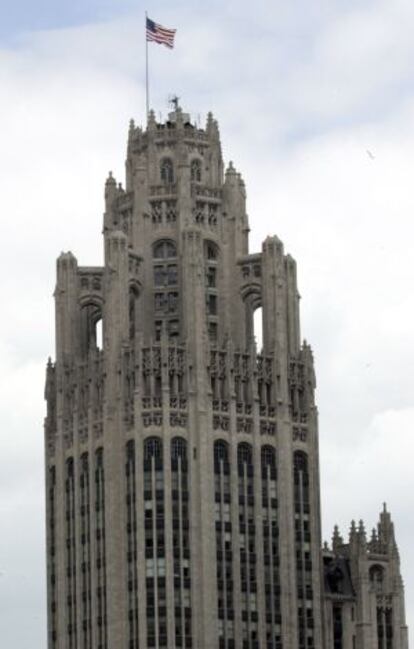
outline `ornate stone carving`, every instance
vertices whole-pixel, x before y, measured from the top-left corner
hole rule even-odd
[[[213,415],[213,429],[215,430],[219,430],[228,431],[229,429],[229,418],[228,416],[220,415]]]
[[[292,429],[292,435],[293,441],[297,441],[306,442],[307,440],[307,435],[308,433],[306,428],[294,426]]]
[[[253,422],[251,418],[243,417],[238,417],[237,419],[236,426],[237,432],[251,434],[253,430]]]

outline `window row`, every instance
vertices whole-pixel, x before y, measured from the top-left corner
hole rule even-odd
[[[171,184],[175,182],[174,165],[172,159],[166,157],[161,160],[160,167],[160,178],[162,183],[167,184]],[[202,164],[200,159],[196,158],[191,161],[190,166],[190,177],[192,182],[201,182],[202,178]]]
[[[216,473],[220,465],[224,465],[229,473],[230,465],[230,448],[228,442],[221,440],[217,440],[214,444],[214,460]],[[246,442],[238,443],[237,452],[237,462],[239,473],[244,466],[251,467],[250,472],[253,468],[253,447]],[[271,445],[264,445],[261,449],[261,459],[262,473],[269,466],[272,478],[276,478],[276,451]]]

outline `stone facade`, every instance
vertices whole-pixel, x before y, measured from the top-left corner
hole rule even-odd
[[[323,550],[324,582],[324,619],[326,647],[337,649],[353,649],[357,648],[380,649],[408,649],[408,631],[405,623],[404,590],[400,572],[399,554],[395,539],[394,526],[384,504],[377,527],[373,529],[369,541],[362,521],[356,526],[354,520],[351,524],[348,543],[345,543],[335,526],[331,548],[326,545]]]
[[[56,361],[47,364],[45,441],[46,457],[48,590],[48,649],[145,649],[149,648],[242,649],[406,649],[402,587],[390,525],[384,517],[376,543],[367,544],[360,529],[352,531],[349,546],[335,539],[333,549],[321,551],[317,414],[314,400],[315,378],[311,347],[301,342],[296,265],[276,236],[265,239],[260,253],[249,254],[244,182],[231,163],[224,172],[217,122],[209,115],[205,129],[194,126],[178,106],[165,123],[157,123],[151,112],[145,132],[131,122],[128,140],[125,189],[110,175],[105,186],[104,267],[81,267],[71,253],[62,253],[57,262],[56,307]],[[383,607],[386,628],[392,608],[393,644],[377,643],[375,606]],[[256,348],[252,315],[262,309],[263,349]],[[338,642],[334,632],[339,606],[344,617],[354,616]],[[346,593],[335,592],[346,583]]]

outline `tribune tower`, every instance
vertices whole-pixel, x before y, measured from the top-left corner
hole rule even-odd
[[[162,124],[150,113],[146,130],[129,125],[125,188],[110,175],[105,184],[104,266],[82,267],[71,253],[62,253],[57,262],[56,307],[56,362],[48,362],[46,388],[48,410],[45,428],[47,473],[48,649],[320,649],[324,642],[324,619],[331,609],[323,596],[323,562],[332,564],[334,554],[321,555],[317,413],[314,400],[315,380],[311,348],[301,341],[296,265],[276,236],[265,239],[260,253],[249,253],[244,181],[231,163],[224,171],[218,126],[210,114],[205,129],[198,128],[178,106]],[[258,350],[255,339],[254,311],[262,311],[263,347]],[[356,634],[357,649],[367,649]]]

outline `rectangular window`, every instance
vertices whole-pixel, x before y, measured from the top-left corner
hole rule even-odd
[[[165,276],[165,270],[163,266],[155,266],[154,269],[154,285],[158,287],[164,286],[166,277]]]
[[[169,313],[176,312],[178,308],[178,294],[176,293],[169,293],[168,296],[168,309]]]
[[[214,343],[217,342],[217,323],[210,322],[208,325],[208,330],[210,342]]]
[[[178,276],[176,263],[171,265],[168,265],[167,276],[168,280],[168,284],[169,286],[173,286],[178,284]]]
[[[170,320],[168,324],[168,333],[170,338],[173,338],[178,337],[179,333],[179,325],[178,320]]]
[[[165,311],[166,303],[166,295],[163,293],[155,293],[154,298],[154,306],[155,312],[163,312]]]
[[[209,294],[207,297],[207,311],[209,315],[217,315],[217,296],[215,295]]]
[[[161,339],[162,325],[162,321],[155,321],[155,339],[156,341],[160,341]]]
[[[216,268],[212,267],[208,267],[206,273],[206,281],[207,287],[211,288],[215,288],[216,286]]]

